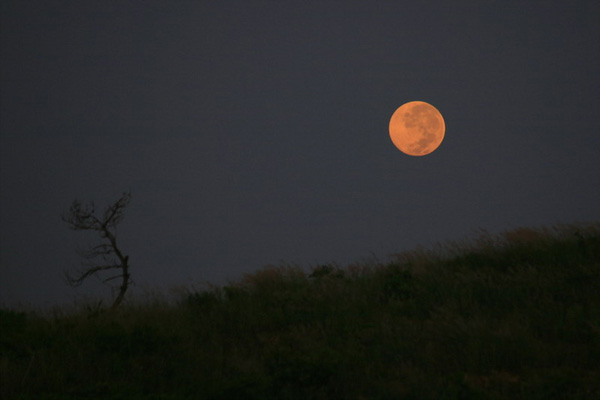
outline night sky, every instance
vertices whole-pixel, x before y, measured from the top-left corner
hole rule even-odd
[[[134,295],[181,286],[200,286],[207,281],[219,286],[268,265],[293,264],[307,268],[324,263],[346,264],[376,257],[383,262],[393,253],[469,237],[477,228],[493,232],[519,227],[600,220],[600,7],[598,1],[214,1],[2,1],[1,5],[0,238],[1,253],[0,305],[28,304],[38,306],[70,304],[89,296],[110,296],[110,290],[96,279],[74,290],[65,283],[63,271],[81,266],[75,247],[97,242],[97,236],[71,231],[59,217],[75,199],[95,201],[100,210],[129,190],[133,197],[118,231],[118,240],[130,260]],[[397,150],[389,139],[388,122],[396,108],[412,99],[432,103],[445,117],[446,135],[441,147],[426,157],[410,157]]]

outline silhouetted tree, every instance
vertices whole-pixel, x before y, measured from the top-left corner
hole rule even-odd
[[[113,275],[103,279],[105,283],[114,279],[122,278],[118,295],[111,306],[111,310],[116,309],[122,301],[130,283],[129,264],[129,257],[123,253],[117,244],[116,235],[116,226],[123,220],[124,210],[130,202],[131,198],[130,193],[124,193],[116,202],[106,208],[101,218],[95,215],[95,206],[93,202],[83,205],[79,200],[74,200],[68,212],[61,214],[62,220],[66,222],[70,228],[77,231],[82,230],[88,230],[97,231],[102,238],[102,242],[85,250],[78,250],[79,253],[86,261],[81,264],[85,267],[81,270],[77,271],[77,275],[73,276],[67,271],[64,272],[68,282],[71,286],[79,286],[86,278],[102,272],[118,270],[117,275]]]

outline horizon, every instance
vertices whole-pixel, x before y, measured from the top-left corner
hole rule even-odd
[[[248,281],[252,282],[254,277],[260,277],[262,273],[273,269],[278,271],[294,269],[302,271],[306,278],[312,278],[314,273],[326,268],[326,275],[336,271],[352,274],[355,268],[366,269],[374,273],[377,268],[388,268],[393,265],[405,266],[410,269],[410,260],[415,258],[422,262],[423,257],[431,263],[448,261],[472,253],[478,254],[490,251],[503,252],[506,246],[510,247],[529,242],[537,244],[540,239],[565,240],[586,240],[600,228],[600,221],[570,223],[559,223],[547,226],[529,227],[521,226],[493,233],[483,229],[474,230],[469,236],[444,242],[438,241],[427,246],[419,245],[390,254],[383,261],[375,253],[344,265],[334,262],[311,265],[301,265],[291,262],[283,262],[266,265],[237,277],[219,283],[202,281],[175,284],[168,287],[157,286],[135,287],[135,270],[123,303],[124,307],[137,306],[157,302],[163,304],[176,305],[191,295],[203,293],[210,293],[230,287],[243,287]],[[57,312],[79,312],[81,307],[106,308],[113,302],[118,291],[118,286],[113,286],[111,291],[106,289],[110,286],[105,284],[90,291],[91,285],[86,280],[83,285],[69,288],[78,292],[77,296],[72,299],[70,303],[54,304],[43,306],[22,302],[11,305],[0,303],[0,309],[39,313],[43,315],[53,315]],[[89,282],[93,278],[100,282],[100,275],[90,277]]]

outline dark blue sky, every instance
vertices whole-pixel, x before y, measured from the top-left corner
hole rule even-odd
[[[96,237],[70,231],[59,218],[75,198],[94,201],[102,207],[129,190],[133,197],[117,235],[130,259],[136,296],[154,287],[228,282],[269,264],[292,263],[306,267],[331,261],[343,265],[376,255],[383,261],[392,253],[465,237],[480,228],[495,232],[516,227],[599,220],[600,216],[600,8],[595,1],[249,1],[3,1],[1,5],[0,236],[0,304],[64,305],[87,294],[107,295],[106,287],[94,280],[75,291],[63,282],[63,269],[79,267],[75,244],[95,243]],[[427,157],[409,157],[395,149],[388,135],[388,120],[397,107],[411,100],[429,101],[444,115],[447,131],[441,147]]]

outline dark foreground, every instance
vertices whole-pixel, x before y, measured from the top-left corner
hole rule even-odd
[[[185,294],[175,305],[158,300],[126,305],[112,314],[86,305],[76,312],[35,313],[0,309],[0,399],[512,399],[600,399],[600,223],[544,229],[518,229],[496,237],[483,235],[472,242],[400,254],[388,264],[364,263],[341,268],[320,265],[309,275],[296,267],[270,267],[248,276],[236,285]]]

